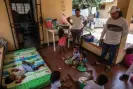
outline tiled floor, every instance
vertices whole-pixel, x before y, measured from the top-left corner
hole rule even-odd
[[[44,59],[47,64],[51,70],[55,70],[57,66],[58,67],[61,67],[63,69],[63,73],[64,77],[67,73],[70,73],[73,77],[77,79],[82,76],[86,76],[87,78],[88,73],[84,72],[79,72],[75,69],[67,66],[65,65],[63,60],[61,58],[60,54],[56,52],[53,51],[53,47],[43,47],[45,48],[41,48],[39,51],[41,55]],[[114,66],[111,71],[107,73],[108,77],[109,77],[109,81],[107,85],[106,83],[105,89],[133,89],[133,84],[129,83],[131,82],[125,82],[127,81],[124,82],[119,80],[119,76],[126,71],[127,67],[126,69],[123,65],[116,65],[118,66]],[[94,66],[90,65],[95,62],[99,57],[98,57],[93,54],[89,52],[88,53],[88,57],[87,57],[89,61],[89,63],[87,64],[89,64],[88,68],[93,70],[94,72],[94,76],[95,80],[96,78],[99,74],[104,72],[104,66],[102,65]],[[71,49],[68,49],[68,51],[67,55],[71,55],[72,51]],[[42,89],[50,89],[50,86],[46,87]],[[77,89],[73,87],[73,88],[70,89]]]

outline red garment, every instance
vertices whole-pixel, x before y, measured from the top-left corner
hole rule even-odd
[[[61,46],[65,46],[66,44],[66,37],[64,36],[65,37],[61,37],[58,42],[58,45]]]
[[[126,54],[125,59],[124,61],[127,67],[130,67],[132,65],[133,61],[133,54]]]

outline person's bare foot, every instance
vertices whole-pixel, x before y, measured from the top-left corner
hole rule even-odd
[[[90,70],[85,71],[91,74],[93,74],[93,72],[94,71]]]
[[[64,59],[66,58],[62,57],[63,60],[66,60]]]
[[[55,70],[58,71],[60,71],[61,73],[62,69],[62,68],[58,66],[57,65]]]
[[[74,66],[72,66],[72,68],[77,68]]]

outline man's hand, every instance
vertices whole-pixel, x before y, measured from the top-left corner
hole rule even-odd
[[[71,27],[73,24],[74,23],[70,23]]]
[[[83,28],[82,26],[81,31],[83,31],[84,27]]]
[[[103,43],[104,39],[101,39],[100,38],[99,43]]]
[[[72,25],[74,24],[69,20],[72,18],[68,17],[67,20],[71,26]]]

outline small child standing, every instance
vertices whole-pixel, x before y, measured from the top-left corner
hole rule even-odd
[[[59,34],[59,39],[58,44],[59,50],[62,54],[62,58],[64,61],[64,57],[63,54],[66,53],[66,39],[67,41],[66,36],[63,29],[59,29],[58,36]]]

